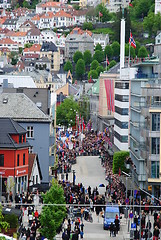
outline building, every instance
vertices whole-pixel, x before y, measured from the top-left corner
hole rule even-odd
[[[132,162],[135,167],[135,171],[133,171],[135,181],[141,188],[148,189],[148,185],[152,186],[152,192],[155,196],[160,197],[161,192],[160,191],[161,175],[160,177],[161,167],[161,160],[160,137],[160,116],[161,110],[160,91],[161,83],[158,78],[158,74],[154,72],[154,65],[159,63],[159,58],[154,58],[152,59],[147,59],[141,62],[134,64],[134,67],[137,67],[137,73],[134,79],[131,80],[130,93],[130,153]]]
[[[99,130],[98,129],[98,121],[99,105],[99,79],[93,84],[92,85],[90,89],[89,89],[87,93],[89,97],[90,105],[90,117],[92,124],[92,129],[95,131]]]
[[[24,75],[26,76],[17,75],[18,74],[14,75],[0,75],[0,86],[5,86],[5,88],[7,88],[9,84],[13,86],[11,87],[18,88],[36,88],[36,86],[34,82],[32,77],[31,76],[27,76],[27,74]]]
[[[103,50],[105,49],[105,48],[109,43],[109,35],[107,34],[93,34],[92,37],[94,40],[94,46],[95,48],[97,44],[100,44],[101,45]]]
[[[42,182],[47,184],[50,180],[49,175],[49,166],[53,166],[54,162],[54,157],[49,155],[49,151],[50,147],[52,147],[54,143],[54,139],[50,130],[51,125],[51,121],[48,115],[44,114],[39,108],[40,104],[37,105],[30,100],[24,93],[2,93],[0,96],[0,102],[3,104],[0,104],[0,117],[6,117],[11,118],[22,126],[27,132],[26,138],[31,146],[29,150],[31,152],[37,153],[39,158],[41,171],[42,171]]]
[[[5,19],[7,20],[2,24],[2,28],[5,29],[6,28],[10,30],[11,31],[16,31],[16,27],[17,21],[19,19],[15,18],[12,18],[14,19],[7,18],[9,19]]]
[[[121,7],[126,8],[128,7],[130,2],[132,1],[130,0],[109,0],[111,1],[106,1],[106,4],[105,4],[107,9],[111,12],[116,12],[120,11],[120,9]],[[105,0],[102,0],[103,3],[103,1],[105,2]]]
[[[92,37],[90,36],[88,32],[80,30],[80,28],[74,28],[72,32],[66,37],[65,44],[65,59],[69,59],[72,60],[73,58],[74,53],[77,51],[79,51],[83,53],[87,50],[89,50],[93,56],[94,52],[94,41]]]
[[[60,69],[60,49],[57,47],[56,46],[53,42],[44,42],[41,47],[40,54],[41,59],[43,57],[47,57],[50,61],[50,70],[53,71],[59,71]]]
[[[155,56],[158,56],[159,60],[159,65],[155,65],[154,67],[154,71],[157,72],[159,77],[161,77],[161,31],[158,31],[156,36],[155,38],[154,53]]]
[[[74,19],[72,15],[71,14],[64,11],[65,10],[60,10],[59,12],[55,13],[54,18],[54,26],[57,27],[68,27],[73,25],[73,19]]]
[[[19,44],[16,42],[15,42],[9,38],[2,38],[4,39],[0,39],[0,48],[3,49],[1,48],[6,48],[10,50],[11,51],[18,52],[19,48]]]
[[[30,145],[29,144],[26,140],[26,133],[28,132],[15,121],[10,118],[7,118],[3,117],[5,118],[0,118],[0,173],[2,177],[2,191],[4,192],[9,191],[6,185],[9,184],[11,178],[12,178],[15,185],[10,185],[11,189],[10,189],[13,193],[22,192],[26,192],[28,189],[28,150]],[[1,105],[5,105],[7,100],[5,98],[1,98]]]
[[[11,0],[1,0],[0,3],[0,8],[3,9],[10,9],[11,7]]]
[[[161,7],[160,0],[155,0],[155,14],[160,13],[161,13]]]
[[[43,44],[43,42],[54,42],[52,43],[56,44],[57,38],[57,37],[56,33],[50,30],[43,30],[41,31],[40,40],[40,44]]]
[[[31,153],[29,155],[28,175],[28,186],[32,186],[36,184],[40,184],[42,179],[42,175],[39,161],[38,156],[37,154]]]
[[[63,10],[67,12],[72,9],[72,6],[68,4],[62,4],[62,2],[54,2],[48,1],[50,2],[42,3],[37,4],[36,9],[36,14],[41,14],[51,12],[55,13],[61,10]]]

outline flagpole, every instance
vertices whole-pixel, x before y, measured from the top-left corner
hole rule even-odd
[[[128,68],[130,68],[130,49],[131,45],[129,41],[129,55]],[[130,38],[128,39],[131,39],[131,28],[130,31]]]
[[[107,70],[107,54],[106,56],[106,72]]]

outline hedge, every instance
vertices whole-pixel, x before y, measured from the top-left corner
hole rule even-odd
[[[129,152],[127,151],[122,151],[118,152],[115,152],[113,156],[113,172],[114,174],[118,174],[119,173],[119,169],[120,167],[121,171],[126,171],[125,162],[126,157],[129,156]]]

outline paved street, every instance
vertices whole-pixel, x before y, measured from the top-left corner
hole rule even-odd
[[[107,182],[105,179],[105,171],[103,167],[101,165],[99,157],[95,156],[82,156],[77,158],[77,164],[76,164],[72,166],[72,170],[75,170],[76,174],[76,184],[82,182],[86,189],[90,185],[92,189],[102,183],[107,184]],[[103,218],[99,217],[99,224],[95,213],[94,211],[93,216],[94,221],[95,222],[91,223],[84,221],[85,226],[84,233],[84,238],[85,240],[89,240],[110,239],[110,235],[108,231],[103,230]],[[115,238],[116,239],[128,239],[129,234],[127,234],[127,228],[128,226],[126,222],[126,219],[123,218],[121,221],[121,229],[119,233]],[[72,181],[73,179],[72,173],[70,173],[69,176],[69,180]],[[61,238],[61,236],[57,236],[57,240]],[[98,189],[101,190],[101,188]]]

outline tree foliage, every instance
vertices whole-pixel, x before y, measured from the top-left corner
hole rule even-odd
[[[100,17],[102,22],[106,22],[111,20],[113,15],[110,13],[109,12],[105,6],[104,4],[101,4],[97,5],[95,12],[96,10],[96,15],[99,19],[99,12],[102,13],[102,14],[104,16]]]
[[[85,63],[83,59],[79,59],[77,62],[76,67],[76,76],[80,79],[82,79],[82,77],[85,72]]]
[[[85,65],[89,65],[91,63],[92,59],[92,55],[90,51],[91,50],[86,50],[84,53],[83,59],[84,58]]]
[[[114,41],[111,46],[113,51],[113,56],[115,57],[119,57],[120,53],[120,44],[116,41]]]
[[[74,54],[73,59],[76,64],[79,59],[83,59],[83,55],[82,52],[78,51],[77,50]]]
[[[107,55],[108,59],[109,60],[112,58],[113,54],[113,50],[111,46],[109,45],[108,44],[105,48],[104,52],[105,54],[105,58]]]
[[[62,103],[57,107],[56,114],[56,118],[57,126],[58,124],[63,125],[67,127],[68,127],[70,123],[72,127],[73,126],[75,125],[76,112],[79,112],[79,107],[78,103],[74,101],[72,97],[68,98],[66,98],[63,103]]]
[[[93,79],[97,79],[98,77],[98,72],[95,70],[91,70],[88,74],[88,78],[89,80],[91,76],[92,78]]]
[[[69,69],[72,74],[73,68],[71,61],[68,60],[65,64],[64,67],[64,71],[69,71]]]
[[[134,10],[133,8],[134,12],[135,18],[140,19],[138,18],[143,18],[143,17],[147,16],[148,13],[154,1],[152,0],[134,0],[132,3],[134,7]]]
[[[130,47],[130,57],[135,58],[136,57],[135,50],[133,47]],[[129,56],[129,43],[125,45],[125,56]]]
[[[100,73],[104,71],[104,70],[103,66],[98,66],[96,69],[96,70],[98,74],[99,77]]]
[[[116,65],[116,61],[114,60],[112,60],[109,65],[108,67],[111,68]]]
[[[97,50],[102,51],[102,47],[101,44],[98,43],[95,48],[95,52]]]
[[[143,46],[139,49],[138,54],[139,59],[140,58],[144,58],[148,56],[148,53],[145,47]]]
[[[161,15],[160,13],[156,14],[154,12],[150,12],[147,17],[144,18],[143,24],[144,30],[148,31],[149,35],[152,36],[152,34],[156,35],[156,34],[159,28],[160,30],[161,28]]]
[[[91,64],[91,66],[90,70],[96,70],[99,65],[99,62],[97,60],[93,60]]]
[[[97,50],[96,50],[93,56],[93,60],[97,60],[100,64],[104,59],[104,55],[103,51]]]
[[[127,151],[118,151],[120,152],[115,152],[113,156],[113,172],[114,174],[118,174],[119,172],[119,167],[122,171],[126,171],[125,162],[126,157],[130,156],[129,155],[129,152]]]
[[[56,232],[61,225],[66,215],[66,207],[64,206],[51,205],[49,206],[44,206],[40,217],[41,227],[40,231],[42,235],[51,240],[55,237],[56,233]],[[47,191],[47,193],[43,195],[43,200],[44,204],[65,204],[64,192],[63,188],[59,185],[55,179],[53,177],[52,184],[52,185],[49,191]]]
[[[92,22],[84,22],[82,28],[84,30],[93,30],[93,26]]]
[[[9,223],[8,223],[4,220],[4,216],[2,214],[2,207],[0,204],[0,233],[3,228],[6,232],[7,230],[10,226]]]

